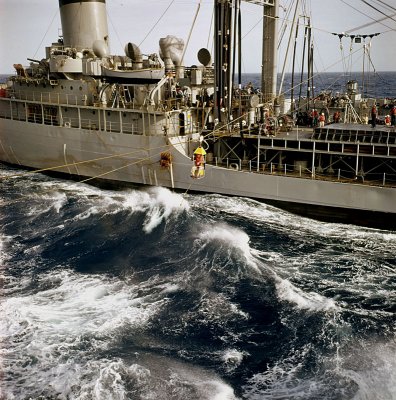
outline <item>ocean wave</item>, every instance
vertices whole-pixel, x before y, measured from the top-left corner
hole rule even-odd
[[[302,398],[311,400],[341,398],[360,400],[373,397],[376,389],[379,399],[388,399],[395,391],[394,375],[395,267],[396,238],[394,233],[343,225],[325,224],[296,216],[253,200],[215,195],[176,194],[167,189],[105,190],[82,184],[35,175],[11,180],[1,193],[0,261],[2,278],[1,326],[2,392],[7,398],[112,399],[234,399],[240,396],[249,400]]]
[[[316,293],[312,292],[305,292],[299,288],[295,286],[289,281],[277,278],[276,280],[276,284],[278,295],[281,300],[290,302],[295,304],[298,308],[302,309],[306,309],[314,311],[335,311],[339,309],[336,303],[333,299],[329,299]]]

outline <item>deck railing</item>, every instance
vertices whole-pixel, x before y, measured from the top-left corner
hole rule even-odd
[[[209,163],[210,164],[240,171],[290,177],[297,177],[307,179],[311,179],[331,181],[379,186],[396,187],[396,174],[388,172],[366,173],[355,175],[352,171],[339,168],[327,168],[323,169],[317,167],[309,168],[298,165],[270,163],[261,163],[257,166],[257,162],[251,160],[244,162],[239,159],[232,159],[228,158],[221,160],[216,157]]]

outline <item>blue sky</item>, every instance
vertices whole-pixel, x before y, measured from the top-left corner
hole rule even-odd
[[[158,39],[169,34],[187,39],[199,2],[200,10],[185,58],[185,65],[197,64],[196,52],[202,47],[207,47],[208,41],[210,50],[212,44],[209,28],[212,15],[212,0],[148,0],[107,0],[108,20],[111,50],[112,54],[123,54],[124,45],[128,42],[141,43],[149,31],[155,27],[140,46],[144,54],[158,52]],[[60,27],[60,19],[58,9],[58,0],[0,0],[0,73],[13,73],[13,63],[28,64],[27,58],[44,58],[44,47],[57,40]],[[320,71],[343,71],[344,67],[338,38],[330,32],[345,32],[372,22],[371,18],[378,19],[384,17],[359,0],[306,0],[301,2],[310,6],[316,55],[315,70]],[[396,71],[396,15],[393,20],[383,21],[386,26],[377,23],[355,31],[354,34],[382,33],[372,40],[371,50],[372,67],[379,71]],[[262,11],[259,6],[243,3],[243,32],[244,36],[243,65],[243,72],[259,72],[261,64],[261,19]],[[354,45],[352,50],[351,69],[358,72],[363,66],[363,45]],[[350,39],[343,40],[345,56],[350,53]],[[172,3],[168,11],[157,26],[153,27],[165,10]],[[396,7],[396,0],[384,0],[388,5]],[[281,4],[287,6],[293,0],[281,0]],[[286,16],[283,11],[279,14],[282,21]],[[391,8],[383,7],[388,13],[392,15]],[[300,65],[301,51],[296,62]],[[376,0],[377,6],[381,0]]]

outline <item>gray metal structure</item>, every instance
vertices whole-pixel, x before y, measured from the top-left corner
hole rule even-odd
[[[237,63],[235,53],[223,47],[234,44],[238,36],[222,36],[217,42],[214,68],[208,61],[207,51],[200,52],[203,65],[188,67],[181,64],[182,41],[172,37],[165,38],[162,59],[155,55],[143,56],[136,45],[126,44],[126,56],[110,56],[104,0],[88,1],[60,0],[63,38],[47,48],[47,59],[32,62],[27,68],[16,64],[16,75],[10,78],[0,94],[0,161],[37,170],[67,174],[84,181],[104,180],[123,185],[128,184],[158,185],[178,190],[252,197],[314,218],[396,229],[396,182],[393,164],[396,157],[396,134],[394,128],[385,126],[374,129],[358,124],[335,124],[313,129],[288,126],[288,117],[272,115],[276,81],[275,44],[264,46],[267,76],[264,80],[264,95],[253,92],[250,88],[231,88]],[[218,36],[238,25],[239,8],[228,2],[216,1]],[[250,1],[262,5],[269,20],[264,36],[275,38],[277,1]],[[206,151],[205,177],[199,180],[191,177],[194,152],[201,145]],[[82,17],[85,22],[87,29],[80,29]]]

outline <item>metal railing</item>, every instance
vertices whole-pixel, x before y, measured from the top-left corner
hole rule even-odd
[[[207,163],[217,166],[224,167],[238,171],[257,173],[290,177],[296,177],[306,179],[324,180],[358,184],[364,184],[376,186],[381,186],[396,187],[396,174],[388,173],[384,172],[356,174],[351,171],[338,168],[333,169],[329,168],[324,169],[316,167],[308,168],[301,165],[297,165],[269,163],[259,163],[259,166],[256,161],[251,160],[244,162],[240,159],[220,159],[214,156],[213,161]]]
[[[81,95],[79,96],[74,94],[60,93],[38,92],[34,91],[30,92],[22,91],[14,91],[10,93],[10,98],[15,99],[21,100],[30,101],[41,103],[51,103],[61,105],[88,105],[87,103],[88,99],[86,95]]]

